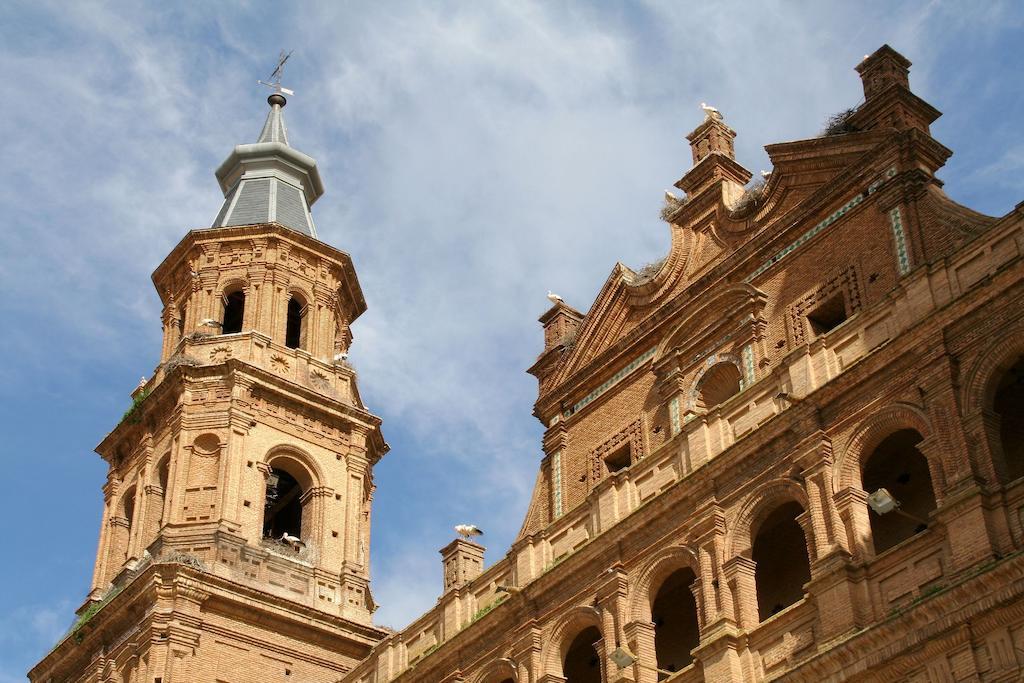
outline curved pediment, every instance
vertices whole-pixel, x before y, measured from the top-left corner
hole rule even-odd
[[[691,346],[707,336],[708,332],[732,320],[740,320],[750,317],[756,319],[767,300],[767,295],[748,283],[740,283],[721,288],[696,302],[675,325],[658,346],[654,358],[655,365],[678,348],[683,349]]]
[[[555,384],[585,365],[625,336],[669,299],[685,287],[691,256],[698,241],[693,231],[673,226],[671,247],[666,257],[637,271],[621,263],[616,264],[581,324],[572,349],[563,360],[555,378]]]

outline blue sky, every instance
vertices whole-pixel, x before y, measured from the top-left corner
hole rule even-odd
[[[85,595],[95,553],[105,468],[91,449],[119,419],[140,376],[151,374],[160,348],[159,304],[148,275],[187,229],[209,226],[222,200],[212,173],[234,144],[255,140],[265,114],[265,91],[254,82],[268,73],[280,48],[295,49],[286,80],[298,92],[285,109],[292,145],[317,158],[328,191],[313,210],[321,238],[353,255],[370,310],[355,324],[352,354],[367,405],[381,417],[392,451],[378,467],[372,554],[378,623],[400,627],[434,603],[442,586],[438,549],[451,539],[453,523],[473,522],[485,529],[489,563],[501,558],[521,524],[541,455],[539,425],[530,414],[536,386],[526,372],[542,346],[538,323],[551,288],[585,311],[617,260],[637,268],[664,255],[669,231],[657,218],[663,192],[691,165],[685,135],[701,121],[700,101],[715,104],[737,132],[737,159],[755,173],[768,166],[763,144],[815,136],[827,116],[862,100],[855,64],[886,41],[913,61],[911,87],[944,113],[932,132],[956,154],[940,173],[953,199],[1000,216],[1024,198],[1023,10],[1018,3],[910,2],[675,3],[635,2],[350,3],[116,4],[9,2],[0,5],[0,72],[3,76],[0,251],[0,398],[3,410],[0,585],[7,586],[0,622],[0,683],[16,680],[57,640]]]

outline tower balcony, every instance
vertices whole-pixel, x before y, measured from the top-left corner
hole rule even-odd
[[[217,365],[234,360],[262,369],[279,378],[310,389],[342,403],[362,408],[356,387],[356,372],[347,361],[341,360],[330,362],[315,358],[306,349],[292,348],[273,342],[269,336],[257,331],[252,330],[239,333],[216,335],[196,333],[181,339],[170,358],[159,367],[146,387],[153,388],[171,372],[182,365],[197,367]]]

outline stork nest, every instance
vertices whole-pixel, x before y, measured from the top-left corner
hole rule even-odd
[[[169,374],[178,368],[183,366],[194,367],[201,365],[201,361],[193,356],[182,353],[171,356],[165,363],[163,369],[166,374]]]
[[[633,284],[636,285],[645,283],[654,278],[661,269],[666,261],[664,257],[655,261],[647,263],[636,272],[634,277]]]
[[[665,202],[659,213],[660,218],[667,222],[672,223],[681,209],[685,206],[688,200],[688,197],[684,197],[673,200],[666,197]]]
[[[732,215],[741,215],[749,213],[757,209],[763,202],[767,180],[763,178],[753,183],[749,188],[748,187],[731,208]]]
[[[834,114],[827,118],[822,131],[819,137],[826,137],[851,133],[858,132],[860,130],[849,121],[857,111],[857,107],[853,107]]]

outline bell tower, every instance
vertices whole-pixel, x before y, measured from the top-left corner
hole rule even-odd
[[[378,419],[363,406],[347,355],[352,338],[349,325],[367,308],[350,256],[318,239],[310,209],[324,191],[315,160],[290,146],[283,115],[286,100],[279,87],[268,99],[270,110],[256,143],[237,145],[215,173],[226,199],[211,228],[190,230],[157,268],[152,278],[162,302],[163,341],[159,367],[133,391],[131,407],[96,449],[109,465],[99,543],[91,591],[73,631],[32,673],[33,680],[63,680],[90,667],[129,672],[140,681],[335,680],[384,635],[371,624],[375,606],[368,582],[373,467],[387,451]],[[70,637],[79,646],[57,658]],[[116,647],[111,645],[130,631],[136,634]]]

